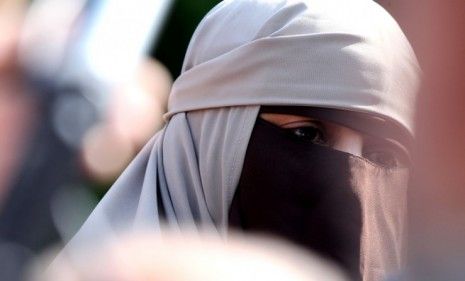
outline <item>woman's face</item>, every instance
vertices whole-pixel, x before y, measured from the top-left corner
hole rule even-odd
[[[266,108],[260,114],[252,132],[245,157],[241,175],[228,214],[229,226],[250,232],[266,233],[289,240],[333,261],[348,273],[353,280],[374,280],[380,280],[385,271],[402,263],[403,256],[402,241],[405,228],[406,192],[408,184],[408,168],[408,157],[401,145],[382,138],[363,133],[342,125],[311,117],[296,112],[276,113],[265,112]],[[346,119],[340,122],[351,121],[348,114]],[[362,130],[371,128],[363,124]]]
[[[398,167],[407,166],[409,161],[407,152],[401,145],[368,135],[338,124],[302,116],[285,114],[267,113],[262,113],[259,117],[288,131],[296,136],[312,143],[327,146],[337,150],[349,153],[356,156],[363,157],[379,165],[390,167]]]

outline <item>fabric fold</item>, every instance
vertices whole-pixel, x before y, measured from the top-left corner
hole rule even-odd
[[[202,20],[194,34],[187,51],[181,75],[176,79],[170,94],[166,125],[142,150],[114,184],[67,247],[68,250],[78,249],[81,242],[98,243],[121,230],[148,228],[162,233],[165,226],[181,232],[183,228],[195,229],[210,228],[226,237],[228,226],[228,211],[241,175],[245,154],[255,121],[261,105],[294,105],[354,111],[394,121],[409,134],[414,135],[414,108],[420,73],[416,58],[406,38],[393,18],[373,1],[363,0],[229,0],[220,3]],[[385,262],[367,258],[369,263]],[[384,211],[367,204],[377,212]],[[386,225],[387,232],[392,227]]]

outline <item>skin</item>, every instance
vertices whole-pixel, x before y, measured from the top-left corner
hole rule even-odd
[[[408,156],[401,146],[362,133],[341,125],[304,116],[270,113],[263,113],[259,116],[266,121],[285,129],[299,137],[307,140],[312,143],[318,144],[330,147],[336,150],[345,152],[356,156],[363,157],[377,164],[391,168],[396,167],[406,166],[408,162]]]

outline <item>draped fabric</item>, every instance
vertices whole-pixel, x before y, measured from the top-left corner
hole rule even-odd
[[[258,118],[254,127],[247,150],[242,172],[229,212],[229,226],[251,233],[265,233],[285,238],[330,260],[339,266],[354,280],[374,281],[383,280],[390,274],[397,272],[403,267],[405,260],[405,245],[406,195],[409,175],[408,168],[401,166],[386,166],[346,152],[341,151],[297,137],[285,129]]]
[[[198,229],[211,227],[224,234],[227,229],[228,209],[238,183],[247,146],[260,105],[294,105],[340,109],[362,113],[390,120],[414,135],[413,119],[416,88],[418,84],[419,69],[411,47],[396,22],[375,2],[367,0],[238,0],[221,2],[205,16],[195,32],[188,49],[181,74],[172,87],[165,127],[148,143],[115,183],[71,242],[70,247],[85,240],[97,242],[118,230],[143,227],[162,232],[161,221],[168,229],[182,231],[183,227]]]

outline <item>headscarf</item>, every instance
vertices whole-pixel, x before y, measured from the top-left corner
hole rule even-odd
[[[181,74],[174,83],[170,94],[166,126],[153,137],[114,184],[92,213],[69,246],[85,240],[98,241],[105,238],[109,232],[142,226],[162,232],[161,223],[172,230],[180,230],[184,227],[197,229],[212,227],[222,234],[226,234],[228,212],[240,175],[249,139],[261,105],[287,105],[330,108],[363,113],[388,120],[414,135],[413,116],[419,69],[412,49],[398,25],[387,12],[371,0],[229,0],[220,3],[206,15],[195,31],[187,51]]]

